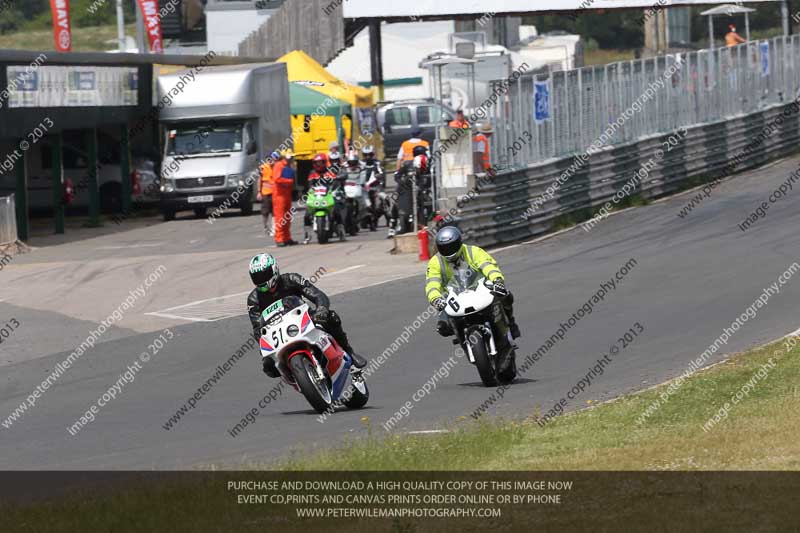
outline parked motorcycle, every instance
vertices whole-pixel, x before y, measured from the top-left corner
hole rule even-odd
[[[489,387],[512,382],[516,376],[516,347],[510,333],[508,318],[499,299],[502,295],[488,279],[469,271],[469,273],[456,272],[453,280],[447,286],[447,306],[445,311],[456,333],[454,344],[461,344],[470,362],[476,366],[483,384]]]
[[[346,204],[345,227],[348,234],[355,235],[359,232],[361,220],[369,216],[365,199],[363,172],[360,168],[357,172],[347,172],[344,176],[344,190],[346,197]]]
[[[372,231],[377,231],[378,224],[381,218],[384,216],[388,227],[390,223],[390,213],[391,207],[389,198],[383,190],[385,183],[385,178],[381,175],[377,175],[377,169],[366,165],[363,170],[364,174],[364,187],[366,199],[366,207],[367,215],[361,219],[361,227],[364,229],[368,228]]]
[[[310,316],[308,304],[296,296],[289,296],[273,304],[263,311],[260,347],[262,357],[271,357],[285,382],[301,393],[315,410],[320,413],[327,411],[333,406],[340,404],[352,409],[362,408],[369,400],[369,390],[362,374],[351,372],[352,357],[338,345],[331,335],[316,326]]]
[[[320,183],[311,187],[308,193],[306,201],[307,208],[312,211],[313,231],[317,234],[318,244],[326,244],[333,235],[338,234],[341,241],[345,238],[343,225],[340,221],[338,216],[339,212],[337,208],[334,188]]]
[[[392,227],[398,235],[414,231],[414,206],[416,203],[417,215],[417,223],[421,226],[427,225],[434,213],[431,189],[431,176],[428,172],[423,173],[415,166],[416,162],[409,161],[404,163],[400,170],[395,174],[397,185],[397,200],[392,209]],[[390,231],[390,237],[395,232]],[[416,198],[413,196],[416,189]]]

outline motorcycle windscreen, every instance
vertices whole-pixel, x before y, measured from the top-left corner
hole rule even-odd
[[[474,270],[463,260],[461,260],[455,269],[450,265],[453,270],[453,277],[449,280],[447,285],[453,287],[457,292],[461,292],[475,288],[482,277],[479,273]]]
[[[275,302],[266,308],[262,313],[261,317],[264,324],[267,324],[274,320],[278,319],[286,313],[304,304],[303,301],[300,297],[294,296],[289,296]]]

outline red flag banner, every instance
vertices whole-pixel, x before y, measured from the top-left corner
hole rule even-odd
[[[162,34],[160,22],[159,4],[157,0],[138,0],[139,6],[143,15],[145,28],[148,38],[150,51],[154,53],[163,53]]]
[[[70,52],[72,47],[71,34],[71,28],[69,10],[69,0],[50,0],[53,23],[54,38],[57,52]]]

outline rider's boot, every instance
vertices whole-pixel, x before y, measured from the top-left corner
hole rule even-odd
[[[308,244],[311,242],[311,239],[309,235],[308,228],[304,228],[304,239],[303,244],[307,245]]]
[[[336,339],[337,341],[344,350],[350,354],[353,360],[353,365],[356,369],[360,369],[364,367],[368,364],[368,361],[362,356],[355,351],[349,341],[346,334],[342,329]]]
[[[355,369],[360,369],[365,367],[369,362],[362,356],[356,352],[347,340],[345,334],[345,342],[342,346],[351,356],[353,360],[353,365]]]
[[[505,309],[508,318],[509,328],[512,338],[513,339],[517,339],[521,336],[521,332],[519,327],[515,319],[513,312],[513,307],[509,306]]]
[[[510,332],[513,340],[521,337],[521,332],[514,315],[513,305],[514,301],[513,294],[509,292],[502,302],[503,308],[507,317]]]
[[[359,369],[365,367],[368,362],[366,359],[355,351],[350,343],[347,335],[340,325],[329,324],[326,330],[345,351],[350,354],[353,361],[353,365],[354,369]]]

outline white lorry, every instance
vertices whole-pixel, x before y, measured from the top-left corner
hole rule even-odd
[[[292,144],[289,108],[289,90],[286,65],[282,63],[210,67],[198,72],[193,69],[159,77],[159,99],[168,103],[164,105],[159,118],[165,138],[161,172],[161,210],[165,220],[172,220],[179,210],[193,210],[198,217],[205,216],[207,208],[236,207],[245,215],[251,214],[261,164],[275,149]]]

